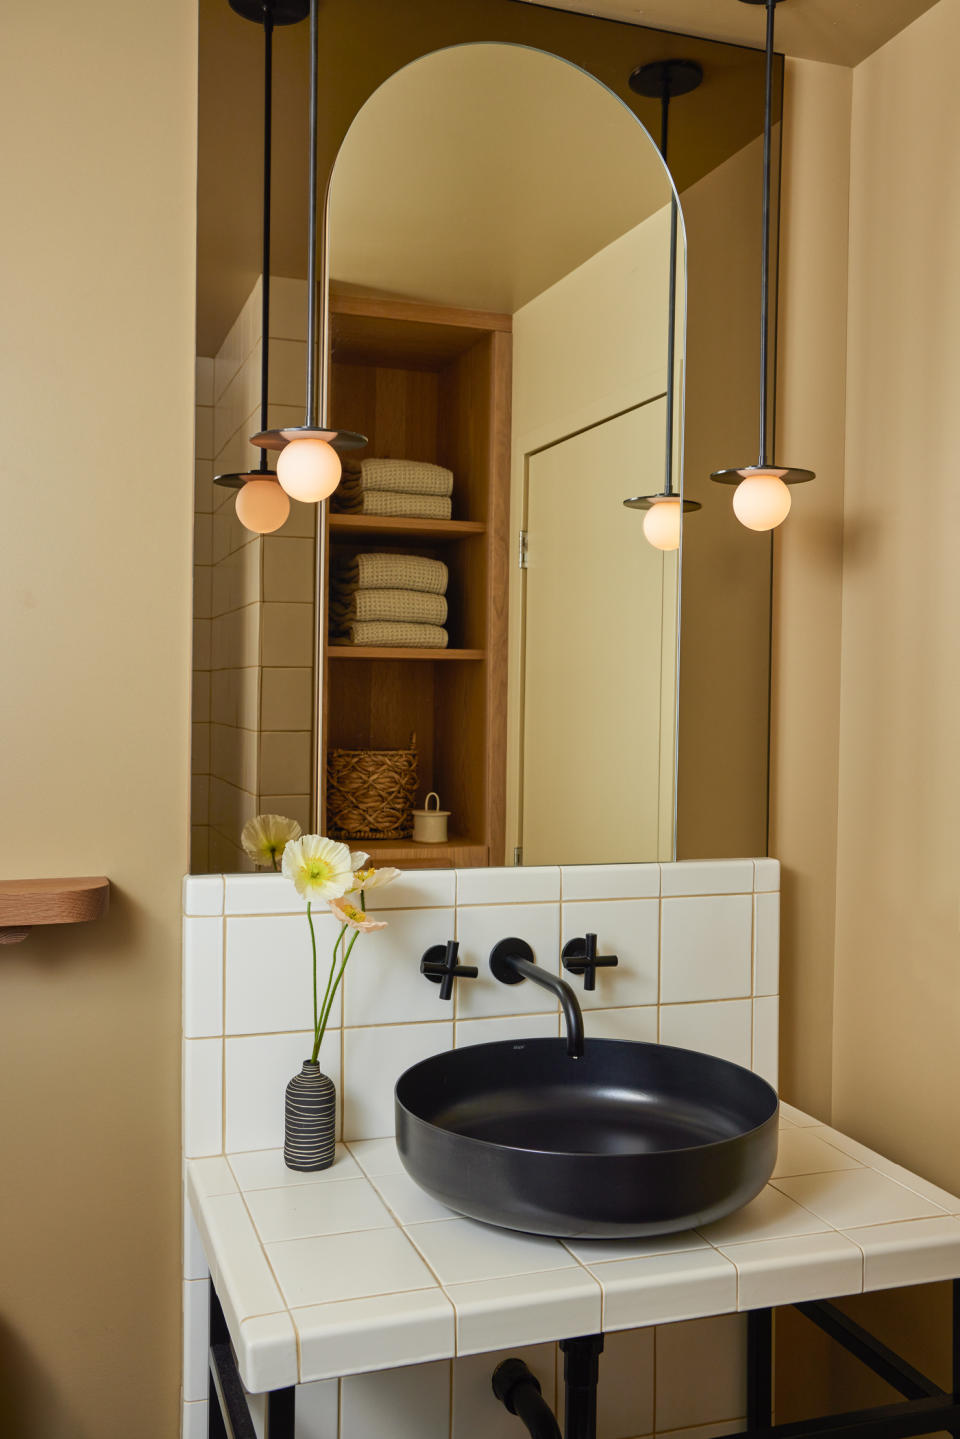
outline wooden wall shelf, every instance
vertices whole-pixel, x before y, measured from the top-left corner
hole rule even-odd
[[[448,649],[430,648],[378,647],[347,645],[329,645],[326,656],[330,659],[370,659],[438,661],[477,661],[485,658],[485,652],[480,649]]]
[[[0,943],[13,943],[24,939],[32,927],[87,922],[103,915],[108,908],[110,882],[105,876],[75,878],[12,880],[0,881]]]
[[[355,537],[359,540],[383,538],[438,540],[454,540],[485,533],[487,527],[483,522],[466,520],[436,520],[342,514],[329,515],[328,523],[330,532],[336,537]]]

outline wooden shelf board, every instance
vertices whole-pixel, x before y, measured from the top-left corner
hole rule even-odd
[[[440,844],[416,843],[412,839],[396,840],[347,840],[352,848],[368,852],[375,863],[395,864],[400,867],[431,868],[459,868],[485,866],[488,862],[488,848],[483,840],[453,837]]]
[[[25,938],[30,928],[36,926],[86,922],[100,917],[107,910],[109,899],[109,880],[102,876],[53,879],[0,880],[0,942],[9,942]]]
[[[374,538],[378,537],[421,538],[430,540],[447,539],[458,539],[485,533],[486,527],[483,522],[464,520],[439,520],[373,516],[330,513],[328,521],[331,537],[343,537]]]
[[[485,651],[481,649],[453,649],[386,647],[375,647],[348,645],[329,645],[326,652],[329,659],[369,659],[439,661],[478,661],[485,659]]]

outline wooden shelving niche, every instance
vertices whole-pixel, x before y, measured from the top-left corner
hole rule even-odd
[[[419,757],[418,805],[432,789],[451,812],[451,837],[445,845],[418,845],[410,841],[361,841],[375,860],[408,867],[485,865],[504,863],[507,636],[506,621],[509,497],[511,317],[387,299],[331,293],[331,409],[342,426],[368,435],[367,455],[430,461],[450,468],[455,475],[451,521],[329,514],[326,526],[326,575],[330,577],[334,556],[376,550],[441,558],[449,567],[449,649],[360,648],[328,641],[324,648],[324,748],[402,748],[416,732]]]

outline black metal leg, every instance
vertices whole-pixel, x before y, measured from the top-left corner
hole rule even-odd
[[[294,1386],[270,1392],[267,1396],[266,1409],[265,1439],[295,1439],[295,1407],[296,1391]]]
[[[228,1439],[227,1433],[223,1417],[212,1364],[208,1368],[208,1422],[207,1427],[208,1439]],[[215,1345],[221,1345],[228,1342],[228,1333],[225,1319],[212,1280],[209,1285],[209,1343],[211,1355]]]
[[[597,1398],[599,1375],[599,1358],[604,1346],[604,1336],[600,1334],[561,1341],[560,1347],[564,1354],[565,1414],[565,1439],[597,1439]]]
[[[747,1426],[749,1430],[766,1429],[772,1425],[772,1312],[769,1308],[747,1312]]]

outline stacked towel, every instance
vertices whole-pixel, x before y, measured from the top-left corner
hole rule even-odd
[[[385,553],[366,553],[335,559],[331,600],[331,633],[334,639],[356,645],[387,647],[444,648],[448,646],[446,589],[449,575],[444,562],[423,557]]]
[[[416,461],[372,458],[359,461],[345,461],[342,481],[332,499],[337,512],[356,514],[427,519],[450,519],[452,512],[453,473],[440,465]]]

